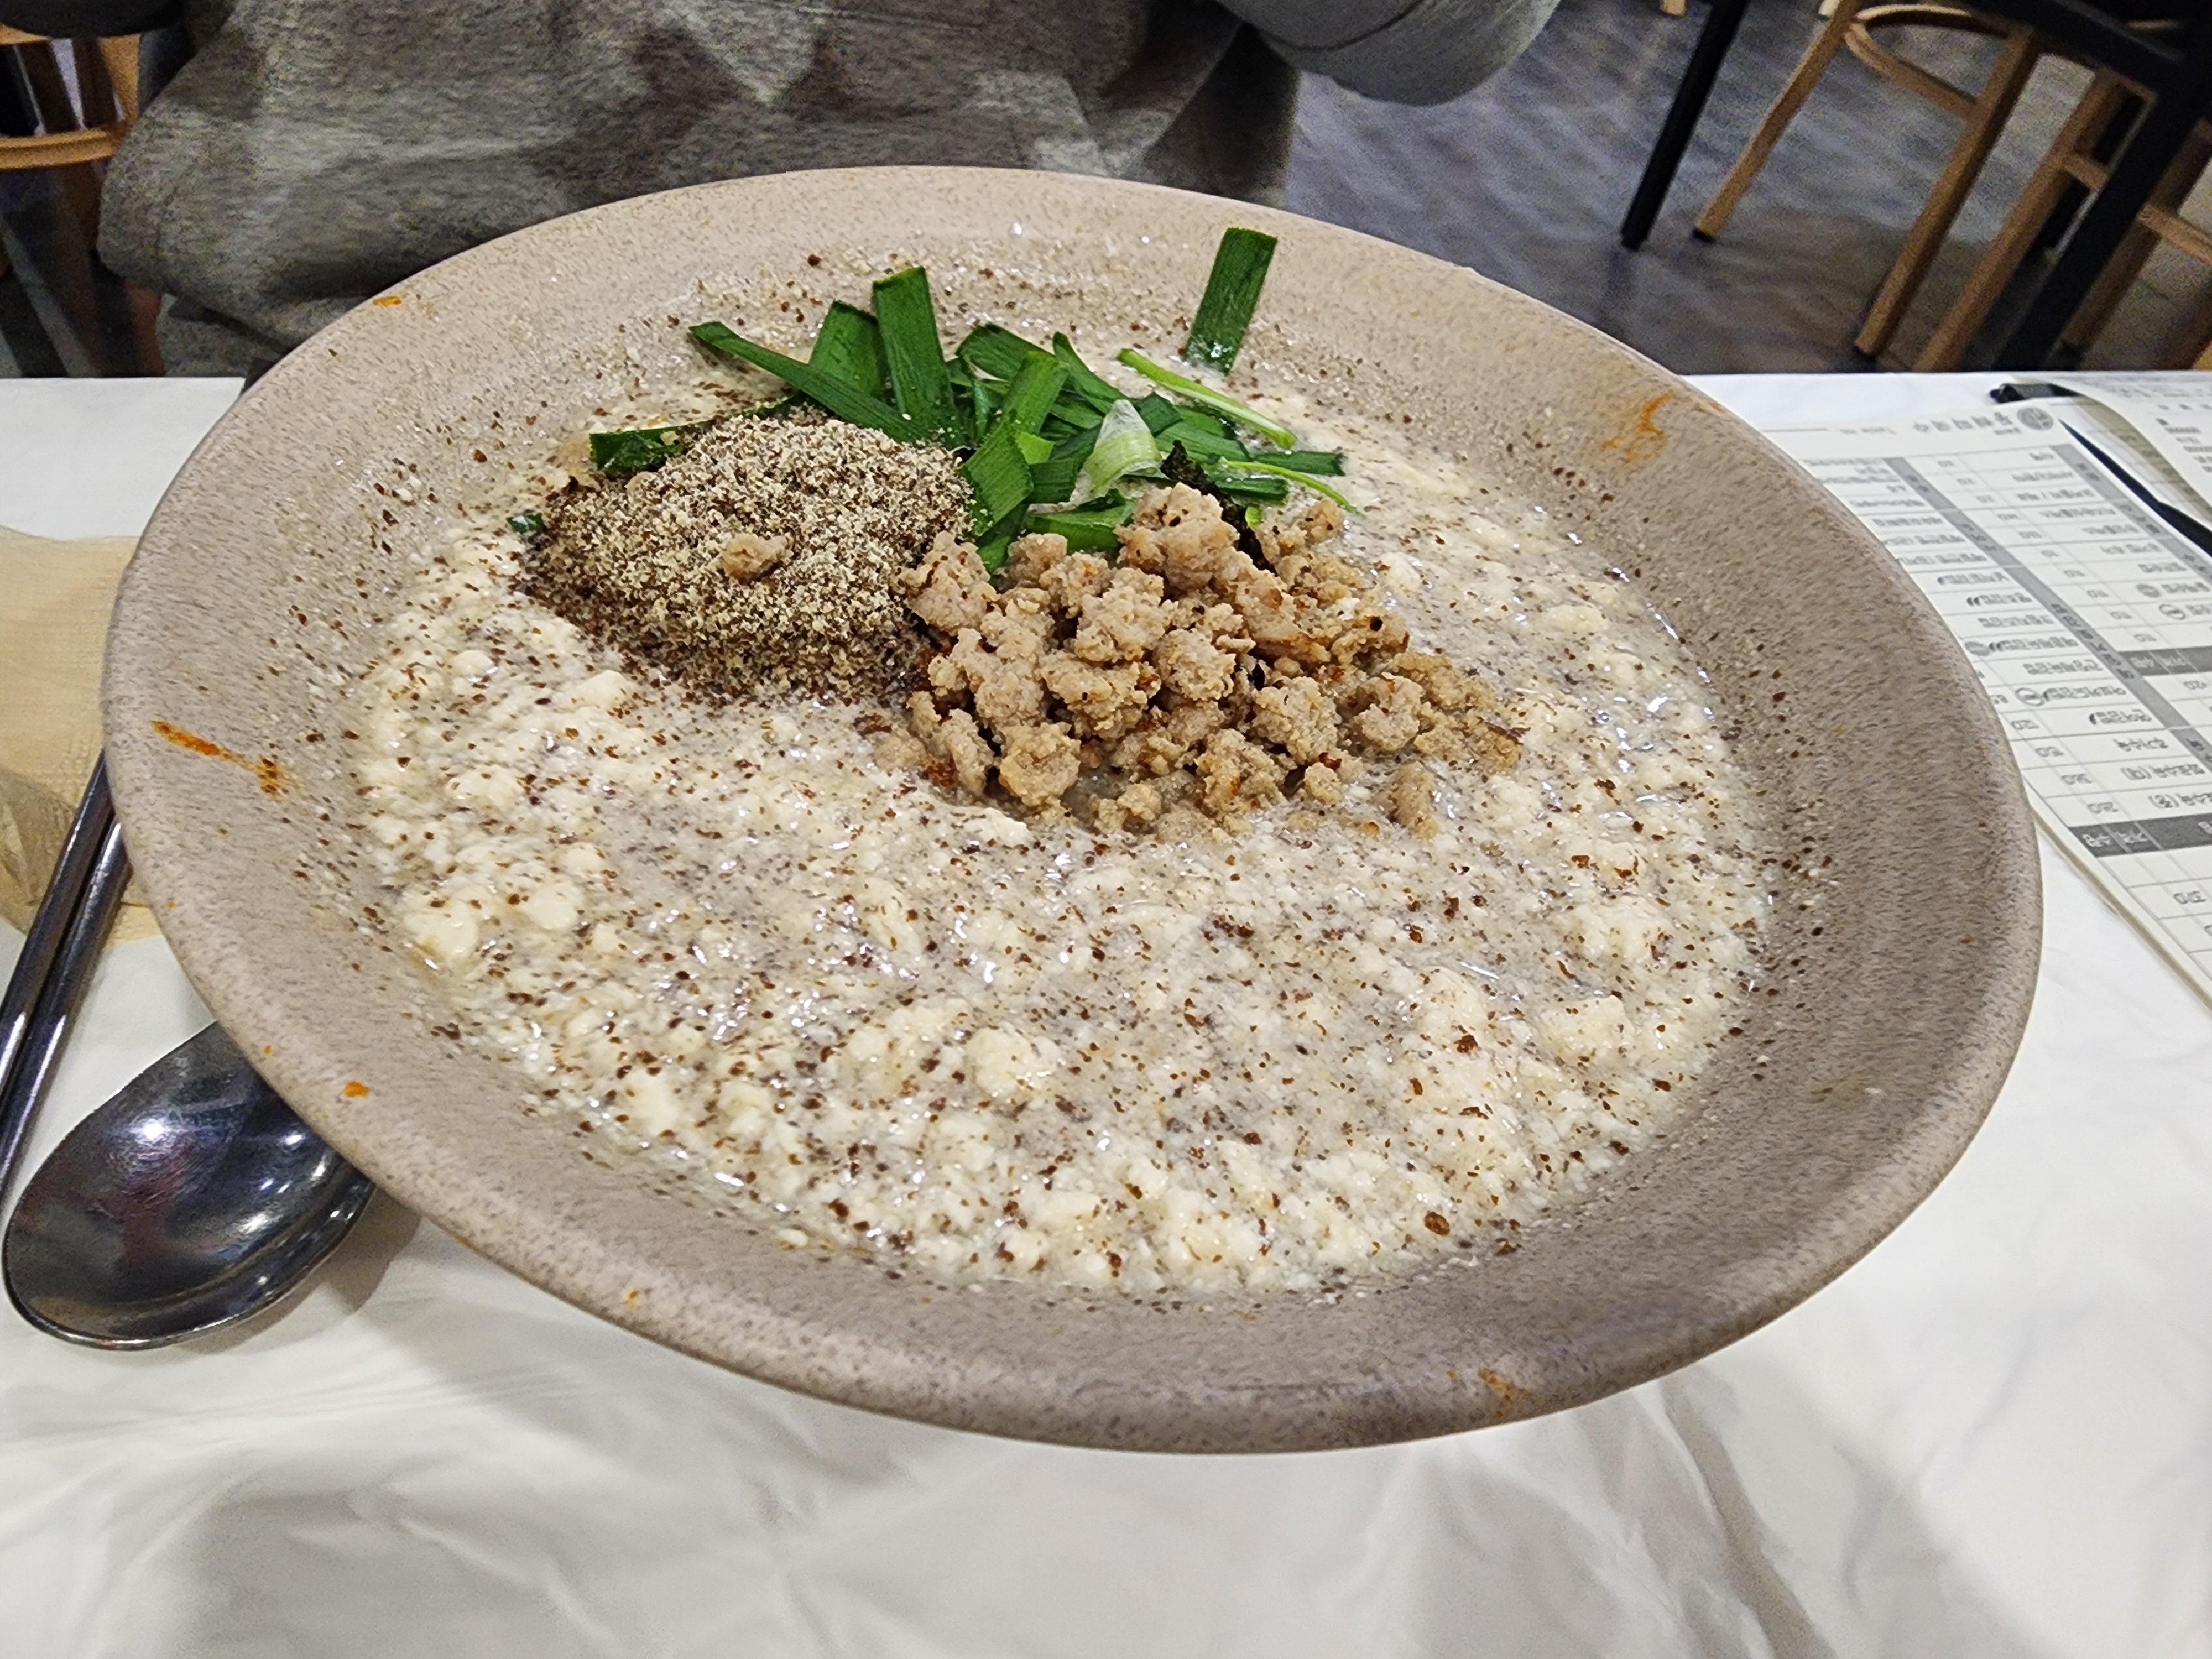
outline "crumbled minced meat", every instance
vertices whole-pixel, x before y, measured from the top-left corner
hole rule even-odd
[[[1083,812],[1102,830],[1188,828],[1194,812],[1231,830],[1291,793],[1322,807],[1342,802],[1346,780],[1370,758],[1396,768],[1377,798],[1394,821],[1419,836],[1436,831],[1434,763],[1506,772],[1518,762],[1518,738],[1495,722],[1501,704],[1487,684],[1442,656],[1411,649],[1408,633],[1366,570],[1323,550],[1343,528],[1340,511],[1329,501],[1261,525],[1257,537],[1273,568],[1255,565],[1212,497],[1180,484],[1149,492],[1120,532],[1120,562],[1069,550],[1059,535],[1030,534],[1011,548],[1004,590],[995,587],[973,546],[943,532],[896,587],[939,645],[908,708],[910,728],[937,781],[981,799],[995,785],[1040,817]]]
[[[781,564],[789,554],[790,544],[788,536],[762,537],[745,531],[732,535],[721,555],[720,562],[724,573],[743,582],[757,580]]]

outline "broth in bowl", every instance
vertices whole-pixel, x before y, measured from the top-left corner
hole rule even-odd
[[[489,507],[421,550],[348,727],[385,891],[376,918],[421,956],[450,1007],[444,1034],[520,1070],[557,1125],[690,1170],[793,1249],[847,1250],[954,1284],[1012,1277],[1144,1294],[1218,1291],[1322,1292],[1514,1248],[1522,1224],[1579,1198],[1663,1134],[1756,989],[1778,859],[1691,655],[1634,580],[1469,458],[1248,374],[1238,392],[1261,417],[1350,460],[1328,495],[1298,483],[1266,511],[1182,483],[1133,482],[1112,540],[1085,552],[1048,527],[1012,538],[995,578],[957,529],[968,495],[949,454],[790,408],[672,425],[683,453],[647,471],[538,475],[553,503],[535,517]]]

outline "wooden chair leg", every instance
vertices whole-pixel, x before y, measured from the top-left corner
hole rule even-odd
[[[1871,304],[1855,344],[1859,351],[1871,358],[1887,349],[2004,126],[2042,52],[2042,44],[2033,30],[2021,26],[2008,33],[1997,63],[1978,96],[1949,160],[1911,228],[1889,272]]]
[[[2129,94],[2116,76],[2099,71],[2042,160],[1998,234],[1984,254],[1913,366],[1917,373],[1955,370],[1997,300],[2037,242],[2045,222],[2065,195],[2071,180],[2065,164],[2072,155],[2090,152],[2129,101]]]
[[[103,55],[97,51],[97,41],[88,39],[74,39],[68,42],[74,69],[82,125],[88,127],[109,124],[121,118],[121,108]]]
[[[2094,343],[2160,240],[2148,227],[2138,223],[2127,236],[2060,337],[2064,345],[2083,351]],[[2212,158],[2212,134],[2200,125],[2151,198],[2150,205],[2171,212],[2177,211]]]
[[[79,125],[77,112],[72,102],[51,42],[43,41],[14,47],[33,95],[33,105],[44,129],[49,133],[70,131]]]
[[[2085,349],[2101,331],[2157,246],[2158,237],[2139,223],[2125,238],[2061,337],[2061,343],[2076,350]]]
[[[140,41],[138,36],[102,37],[95,45],[122,120],[134,124],[139,116],[138,80],[140,67]]]
[[[1838,0],[1820,33],[1810,44],[1797,66],[1693,227],[1693,234],[1708,241],[1718,236],[1786,129],[1844,44],[1851,22],[1863,0]]]
[[[125,295],[139,370],[145,374],[157,377],[165,372],[158,342],[157,325],[161,303],[161,294],[135,283],[125,284]]]

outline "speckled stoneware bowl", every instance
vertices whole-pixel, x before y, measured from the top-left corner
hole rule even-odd
[[[842,1401],[977,1431],[1109,1447],[1227,1452],[1343,1446],[1438,1434],[1570,1407],[1681,1365],[1755,1328],[1826,1284],[1899,1222],[1958,1158],[1997,1091],[2028,1012],[2039,936],[2036,851],[2019,781],[1964,656],[1874,542],[1782,454],[1676,378],[1585,326],[1458,267],[1288,215],[1151,187],[1014,172],[893,169],[769,177],[629,201],[535,228],[439,265],[344,317],[270,373],[210,435],[158,510],[121,593],[110,644],[105,704],[113,787],[141,877],[184,967],[219,1018],[308,1121],[396,1196],[528,1279],[643,1334],[750,1375]],[[1419,411],[1439,446],[1468,449],[1640,579],[1701,662],[1795,866],[1766,957],[1776,983],[1667,1144],[1625,1164],[1595,1200],[1522,1231],[1518,1251],[1323,1306],[1305,1297],[1156,1305],[1011,1283],[952,1295],[866,1263],[786,1249],[744,1217],[539,1117],[520,1075],[430,1035],[442,1018],[431,980],[356,915],[375,895],[342,829],[355,799],[303,691],[312,676],[346,676],[371,650],[407,550],[623,388],[684,379],[697,362],[684,329],[706,308],[788,346],[830,296],[865,300],[867,277],[915,260],[929,266],[949,339],[975,319],[1089,319],[1078,343],[1144,324],[1156,338],[1188,314],[1224,225],[1256,224],[1282,239],[1248,358],[1317,371],[1368,411]],[[334,865],[337,886],[295,872]]]

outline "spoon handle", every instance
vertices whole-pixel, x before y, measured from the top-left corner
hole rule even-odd
[[[0,1006],[0,1200],[4,1200],[28,1124],[60,1054],[66,1032],[129,875],[129,862],[112,805],[103,759],[96,764]]]

